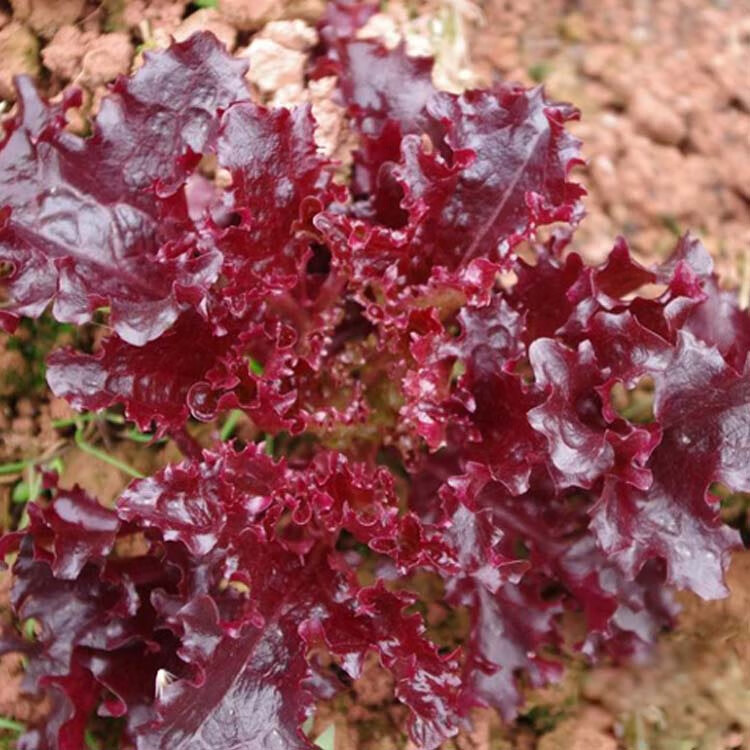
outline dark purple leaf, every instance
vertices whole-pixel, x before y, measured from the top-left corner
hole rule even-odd
[[[190,413],[187,399],[191,388],[206,377],[207,373],[230,347],[228,337],[214,336],[205,320],[195,313],[185,312],[174,326],[155,340],[141,347],[133,346],[115,335],[104,340],[99,352],[92,356],[67,349],[54,352],[48,360],[47,381],[54,394],[65,398],[74,408],[84,411],[98,411],[116,404],[124,404],[126,416],[144,430],[150,430],[154,422],[158,432],[182,427]]]
[[[114,331],[89,354],[65,348],[49,358],[48,383],[80,411],[118,407],[141,428],[183,436],[188,418],[211,422],[231,408],[246,412],[259,442],[188,449],[189,458],[130,484],[110,511],[79,490],[58,490],[51,481],[28,510],[29,524],[2,537],[0,553],[16,553],[12,602],[16,617],[40,624],[36,641],[7,636],[0,648],[21,650],[28,660],[26,688],[50,695],[50,715],[19,742],[26,750],[79,750],[91,714],[123,718],[125,742],[143,749],[313,748],[301,728],[317,701],[335,695],[342,671],[355,678],[369,652],[394,676],[395,698],[408,708],[407,730],[416,747],[437,748],[465,724],[471,707],[488,704],[511,718],[523,703],[525,685],[540,686],[559,675],[567,644],[564,613],[579,613],[583,626],[577,648],[590,659],[641,656],[675,617],[672,588],[689,588],[708,599],[726,593],[723,576],[739,534],[721,526],[713,483],[750,492],[749,317],[734,294],[720,286],[705,248],[687,234],[668,261],[651,270],[637,263],[621,238],[603,264],[590,268],[572,251],[583,189],[568,179],[580,146],[564,129],[576,110],[546,100],[541,91],[505,84],[459,96],[435,91],[430,62],[354,38],[376,6],[339,2],[328,5],[310,77],[335,74],[358,146],[351,175],[338,174],[318,152],[309,108],[271,110],[248,101],[242,66],[205,33],[150,57],[135,76],[116,82],[87,139],[65,131],[65,111],[77,98],[46,105],[23,80],[19,107],[0,146],[0,260],[6,261],[4,326],[51,306],[59,319],[81,324],[105,306]],[[442,653],[414,611],[438,602],[449,610],[466,609],[469,628],[458,652]],[[437,577],[433,591],[413,585],[416,574]],[[559,222],[542,245],[536,227]]]
[[[202,247],[197,237],[170,238],[164,228],[166,210],[158,191],[175,191],[186,174],[184,163],[209,148],[216,134],[216,111],[245,96],[243,64],[230,58],[211,35],[199,35],[151,57],[132,79],[121,79],[103,102],[91,138],[82,139],[65,131],[64,109],[69,103],[51,108],[41,101],[27,78],[19,82],[20,109],[0,150],[0,208],[7,212],[0,220],[0,259],[11,264],[12,271],[6,282],[12,303],[3,314],[8,325],[12,323],[11,315],[39,316],[51,301],[57,319],[80,324],[89,320],[95,308],[110,305],[112,326],[125,340],[138,346],[161,335],[175,320],[186,299],[202,295],[217,278],[221,259],[216,250]],[[169,241],[181,243],[182,252],[165,257],[160,254]]]
[[[634,576],[648,559],[658,557],[667,561],[668,582],[681,588],[690,588],[705,598],[716,598],[727,594],[722,575],[728,564],[730,550],[739,543],[739,534],[721,525],[718,516],[718,501],[707,492],[712,481],[719,481],[737,490],[746,491],[750,486],[750,474],[745,456],[750,440],[747,421],[750,414],[750,395],[747,374],[740,375],[727,364],[716,349],[708,347],[686,332],[680,332],[676,350],[662,373],[657,375],[654,414],[663,431],[663,436],[648,465],[653,474],[653,485],[643,493],[616,483],[607,483],[600,505],[593,512],[592,527],[608,557],[616,561],[628,575]]]

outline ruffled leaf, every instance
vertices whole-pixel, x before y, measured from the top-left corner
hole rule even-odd
[[[159,336],[175,321],[186,299],[202,296],[218,276],[221,257],[212,247],[203,248],[197,237],[171,235],[168,228],[169,205],[159,199],[160,191],[176,191],[186,173],[185,167],[211,146],[216,134],[216,111],[245,96],[243,64],[230,58],[211,35],[194,37],[150,58],[132,79],[121,79],[103,102],[92,137],[83,139],[65,131],[64,109],[74,102],[69,99],[60,106],[51,107],[40,100],[28,79],[20,80],[20,109],[0,150],[0,259],[10,264],[12,271],[5,280],[11,300],[2,315],[7,326],[19,315],[39,316],[51,301],[56,319],[80,324],[89,320],[97,307],[110,306],[113,327],[126,341],[139,346]]]
[[[745,453],[750,442],[747,419],[750,415],[750,393],[747,376],[735,372],[716,350],[696,340],[690,333],[680,332],[677,346],[664,371],[657,376],[654,413],[663,430],[663,436],[648,465],[653,474],[653,484],[645,493],[608,482],[600,506],[593,511],[592,527],[606,553],[633,577],[652,556],[666,560],[669,582],[681,588],[690,588],[705,598],[717,598],[727,594],[722,574],[728,563],[730,550],[739,544],[739,535],[719,523],[717,500],[707,493],[712,482],[719,481],[739,491],[747,491],[750,481]]]

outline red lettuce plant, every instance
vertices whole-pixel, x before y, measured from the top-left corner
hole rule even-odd
[[[114,85],[86,139],[65,131],[65,112],[75,97],[54,105],[42,101],[27,80],[19,80],[19,107],[0,144],[0,258],[7,264],[4,326],[51,308],[57,320],[82,324],[106,306],[112,331],[94,354],[65,349],[50,356],[47,381],[80,411],[120,406],[139,427],[178,437],[186,460],[129,486],[111,510],[79,490],[61,490],[49,476],[47,497],[29,508],[29,527],[3,537],[2,553],[16,552],[12,601],[18,617],[40,623],[34,643],[6,637],[5,646],[27,652],[26,688],[51,697],[49,719],[23,736],[20,748],[78,750],[91,715],[123,717],[125,736],[140,749],[310,748],[301,726],[317,701],[333,695],[373,651],[394,677],[396,698],[410,709],[409,734],[419,748],[435,748],[466,724],[472,707],[493,706],[510,719],[520,707],[522,684],[540,685],[560,674],[561,613],[576,610],[586,620],[585,655],[621,658],[644,650],[677,613],[669,592],[682,587],[709,599],[726,594],[722,576],[739,535],[720,524],[713,482],[750,491],[750,384],[746,372],[750,321],[733,296],[719,288],[707,253],[695,238],[684,236],[669,261],[652,270],[635,263],[622,239],[600,267],[588,267],[568,245],[581,215],[582,188],[568,179],[580,146],[564,129],[576,110],[509,83],[456,96],[433,89],[429,61],[352,38],[368,8],[332,4],[321,26],[322,47],[309,75],[338,75],[338,96],[360,141],[346,183],[314,145],[315,122],[308,108],[270,110],[249,100],[242,63],[229,57],[211,35],[198,35],[150,57],[135,75]],[[470,626],[456,652],[433,644],[420,617],[416,571],[441,578],[443,603],[469,612]],[[189,419],[210,421],[240,408],[284,453],[273,458],[264,443],[196,448],[185,429]],[[647,382],[653,390],[653,415],[638,420],[614,406],[613,389],[628,392]],[[232,177],[228,187],[204,176],[207,155]],[[537,228],[556,224],[543,243]]]

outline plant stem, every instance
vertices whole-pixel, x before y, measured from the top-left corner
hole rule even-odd
[[[122,416],[105,412],[98,413],[92,412],[83,414],[67,419],[52,420],[52,425],[56,428],[61,428],[94,421],[103,420],[120,425],[125,424],[125,420]]]
[[[54,461],[60,452],[60,448],[65,445],[65,440],[60,443],[56,444],[42,455],[32,458],[24,459],[17,461],[4,464],[0,464],[0,475],[7,475],[20,473],[29,467]]]
[[[115,467],[134,478],[144,478],[144,475],[131,466],[99,449],[86,441],[83,435],[82,424],[79,424],[75,434],[75,443],[81,450]]]
[[[222,426],[219,434],[221,441],[227,441],[233,434],[239,421],[243,414],[243,411],[235,409],[231,411]]]
[[[41,459],[26,459],[20,461],[12,462],[0,465],[0,475],[4,475],[17,473],[23,471],[26,467],[36,463]]]
[[[26,727],[23,723],[0,715],[0,729],[2,729],[17,732],[19,733],[25,731]]]
[[[155,440],[154,434],[142,433],[135,429],[130,429],[125,433],[125,437],[135,442],[144,443],[149,443],[153,442],[156,444],[163,443],[164,439]]]

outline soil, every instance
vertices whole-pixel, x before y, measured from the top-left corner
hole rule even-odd
[[[573,129],[583,140],[588,163],[578,177],[588,187],[587,215],[575,247],[593,262],[604,257],[617,234],[625,234],[643,260],[663,258],[683,230],[697,231],[713,254],[726,282],[739,287],[745,301],[750,300],[750,25],[750,0],[486,0],[424,0],[412,2],[389,0],[362,33],[395,44],[404,38],[411,53],[436,56],[435,81],[454,92],[501,77],[544,86],[551,97],[576,102],[583,118]],[[679,628],[663,637],[648,664],[591,667],[572,657],[563,684],[530,694],[522,715],[513,726],[505,726],[490,712],[477,712],[474,730],[445,745],[446,750],[725,750],[750,747],[750,552],[736,556],[729,578],[731,597],[709,605],[685,596]],[[234,53],[251,59],[248,83],[258,99],[278,106],[310,101],[319,121],[318,144],[346,164],[352,145],[340,110],[329,98],[334,81],[325,79],[307,87],[304,72],[307,55],[317,40],[313,24],[324,8],[324,0],[218,0],[218,8],[202,8],[177,0],[0,0],[0,116],[14,108],[13,75],[27,73],[53,98],[72,84],[85,90],[84,106],[70,115],[70,129],[84,133],[109,83],[141,65],[143,51],[164,47],[200,28],[211,29]],[[43,361],[49,349],[71,341],[68,328],[42,322],[0,338],[0,464],[32,457],[58,458],[63,486],[78,483],[105,502],[114,500],[129,476],[74,445],[72,427],[52,424],[73,416],[65,403],[50,396],[44,385]],[[351,689],[317,712],[313,736],[334,724],[336,750],[403,750],[410,746],[401,729],[403,712],[393,701],[390,680],[373,660]],[[85,439],[146,474],[180,456],[173,442],[151,446],[128,439],[122,426],[100,421],[86,426]],[[19,692],[23,664],[16,655],[0,658],[0,716],[28,721],[45,709]],[[21,483],[31,481],[27,470],[0,476],[0,522],[6,528],[19,522],[22,507],[11,499]],[[438,637],[451,639],[452,621],[436,610],[427,616]],[[8,626],[8,576],[0,573],[0,620]],[[83,332],[92,347],[101,331]],[[210,424],[195,435],[200,440],[216,428]],[[0,730],[0,748],[14,736]]]
[[[588,164],[581,177],[589,192],[588,213],[577,238],[582,250],[592,259],[599,259],[610,249],[612,238],[622,232],[644,258],[663,256],[674,244],[675,236],[689,229],[700,234],[712,252],[728,284],[750,284],[750,76],[750,3],[746,0],[663,0],[657,3],[646,0],[547,0],[543,14],[533,0],[494,1],[484,6],[484,26],[478,29],[472,48],[476,64],[485,79],[498,74],[529,83],[542,82],[552,97],[574,102],[582,111],[582,121],[573,129],[583,141]]]

